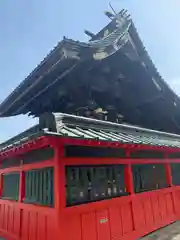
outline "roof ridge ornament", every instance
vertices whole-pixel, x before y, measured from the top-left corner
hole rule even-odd
[[[117,14],[110,3],[111,10],[112,9],[113,13],[109,12],[110,11],[105,11],[105,15],[109,18],[110,18],[113,24],[114,21],[114,27],[110,32],[110,30],[107,26],[104,30],[104,33],[101,38],[96,39],[89,42],[90,47],[94,49],[95,49],[95,51],[92,57],[96,60],[102,60],[110,56],[122,48],[129,40],[129,29],[132,23],[131,18],[130,20],[130,15],[127,10],[123,9],[118,13]]]
[[[109,2],[109,6],[113,12],[115,14],[113,15],[117,15],[117,14],[111,3],[112,2]]]

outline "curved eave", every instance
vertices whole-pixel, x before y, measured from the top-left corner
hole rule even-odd
[[[20,85],[6,98],[4,102],[0,104],[0,117],[12,116],[14,115],[27,113],[30,111],[29,106],[30,102],[34,101],[34,97],[38,100],[39,95],[44,92],[56,82],[57,76],[54,78],[54,73],[58,67],[58,81],[63,78],[67,77],[70,72],[74,71],[73,66],[77,63],[82,62],[86,58],[85,54],[91,56],[91,50],[88,44],[84,43],[77,42],[72,40],[65,39],[57,45],[50,53]],[[158,72],[156,68],[148,54],[143,44],[133,23],[133,21],[129,30],[128,31],[138,56],[138,62],[143,63],[147,71],[148,77],[144,81],[149,81],[154,79],[160,86],[163,90],[163,97],[167,98],[169,101],[176,100],[177,108],[177,112],[179,112],[180,106],[180,101],[178,97],[171,89],[168,85],[162,78]],[[95,39],[100,39],[104,33],[107,28],[111,32],[115,28],[114,20],[96,35]],[[124,49],[118,51],[123,53]],[[133,60],[129,59],[132,65]],[[111,60],[111,55],[108,59]],[[126,50],[125,54],[128,55]],[[83,57],[81,55],[83,51]],[[47,75],[49,76],[47,80]]]
[[[50,53],[35,69],[9,96],[0,104],[0,117],[9,116],[15,115],[23,113],[21,106],[20,108],[21,103],[23,105],[30,101],[34,94],[35,95],[40,94],[41,90],[45,90],[43,88],[44,77],[52,71],[56,64],[61,60],[63,66],[63,61],[69,60],[77,60],[77,53],[75,53],[75,58],[72,54],[73,51],[80,53],[81,52],[80,60],[81,60],[87,57],[86,55],[92,56],[92,53],[96,47],[90,46],[92,45],[75,41],[66,39],[65,39],[57,45]],[[63,52],[64,48],[70,52],[69,56],[62,57],[61,55]],[[112,20],[114,27],[112,29],[112,33],[115,29],[115,26],[116,19]],[[39,87],[39,91],[37,94],[36,91]],[[32,97],[23,97],[28,95]],[[69,67],[71,69],[71,63]]]
[[[88,46],[82,43],[67,39],[65,39],[59,43],[30,74],[4,101],[0,105],[0,117],[6,117],[15,115],[23,113],[19,110],[19,106],[23,103],[24,96],[32,96],[38,94],[35,89],[42,89],[39,91],[43,91],[43,89],[48,87],[48,84],[52,86],[52,82],[47,83],[47,85],[43,87],[44,83],[43,82],[45,77],[51,73],[58,68],[59,71],[67,71],[66,73],[68,74],[68,69],[70,70],[73,65],[80,60],[79,52],[81,48],[85,48]],[[31,101],[31,97],[25,100],[27,101]],[[64,77],[65,73],[61,76]]]
[[[145,64],[152,76],[152,77],[156,78],[156,80],[160,85],[164,85],[165,88],[173,95],[175,100],[179,101],[179,97],[171,88],[167,83],[162,77],[158,71],[156,67],[148,53],[148,52],[145,47],[143,43],[133,22],[132,23],[130,30],[130,34],[133,41],[135,43],[138,54],[141,59],[141,61],[145,63]]]

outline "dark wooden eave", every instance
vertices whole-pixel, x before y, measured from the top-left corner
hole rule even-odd
[[[0,117],[12,116],[20,114],[28,114],[38,116],[42,113],[47,111],[54,112],[67,112],[66,107],[69,101],[74,102],[77,106],[88,101],[89,94],[103,107],[109,104],[115,105],[118,111],[124,115],[126,122],[137,125],[140,125],[149,128],[171,132],[180,133],[180,100],[161,77],[143,45],[136,29],[132,21],[129,30],[129,36],[130,40],[123,47],[113,54],[102,60],[95,60],[92,55],[99,49],[104,49],[104,45],[112,46],[111,42],[113,39],[111,35],[107,39],[100,41],[107,29],[111,33],[117,34],[116,29],[116,22],[114,18],[110,23],[91,39],[90,43],[83,43],[67,39],[60,42],[50,53],[20,85],[0,105]],[[95,45],[100,46],[97,50]]]
[[[64,38],[44,59],[29,75],[0,105],[0,116],[4,117],[16,115],[23,113],[24,108],[23,104],[25,103],[27,105],[36,97],[37,97],[45,91],[56,82],[68,75],[78,62],[81,58],[80,53],[84,54],[86,53],[87,45],[79,42]],[[83,48],[84,52],[80,50]]]

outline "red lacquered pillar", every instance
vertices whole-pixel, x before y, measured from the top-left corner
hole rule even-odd
[[[171,168],[170,163],[165,163],[165,169],[166,175],[166,179],[168,187],[169,187],[173,186],[172,179]],[[168,154],[165,154],[165,159],[168,159]]]
[[[59,209],[57,210],[59,211],[65,208],[66,200],[65,195],[66,197],[65,188],[65,172],[63,160],[64,156],[64,146],[59,144],[58,143],[55,147],[55,156],[54,161],[55,165],[54,178],[54,183],[55,201],[55,208]]]
[[[172,180],[171,169],[170,165],[171,164],[167,163],[165,165],[166,174],[166,178],[168,186],[173,186]]]
[[[176,190],[175,188],[171,188],[171,193],[173,204],[173,211],[178,218],[179,218],[179,201],[177,201]],[[172,187],[173,185],[172,178],[171,167],[170,163],[165,163],[166,177],[166,179],[168,187]],[[166,159],[168,159],[168,154],[165,155]]]
[[[66,205],[66,198],[65,181],[65,177],[64,158],[64,146],[58,142],[56,142],[54,146],[55,151],[54,164],[54,185],[55,203],[55,207],[57,214],[57,222],[58,220],[57,227],[57,233],[56,238],[58,239],[62,238],[63,224],[62,217],[63,219],[63,211]]]
[[[125,182],[127,191],[131,196],[134,195],[135,197],[134,192],[134,188],[133,177],[132,168],[132,164],[130,164],[128,163],[125,167]],[[132,216],[133,230],[135,230],[136,226],[136,222],[135,218],[136,214],[135,211],[135,207],[133,199],[131,197],[131,208]],[[128,150],[126,150],[126,156],[127,160],[130,159],[130,151]]]
[[[0,177],[0,197],[2,197],[3,189],[3,174],[1,172]]]
[[[19,189],[19,197],[18,201],[21,202],[23,202],[23,200],[25,196],[25,172],[21,170],[20,173]]]
[[[127,192],[131,195],[134,194],[134,190],[133,177],[131,164],[128,163],[125,167],[125,180]],[[126,155],[127,159],[130,158],[130,153],[127,149],[126,151]]]

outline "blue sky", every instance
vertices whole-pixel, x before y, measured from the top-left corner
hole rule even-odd
[[[82,31],[86,29],[96,32],[106,24],[109,20],[103,15],[104,10],[108,10],[108,1],[104,0],[93,0],[89,1],[77,0],[33,0],[29,1],[21,0],[0,0],[0,82],[1,86],[0,91],[0,102],[22,81],[54,46],[65,36],[86,42],[87,38]],[[131,14],[140,35],[148,51],[161,74],[177,93],[180,95],[180,63],[179,59],[180,53],[180,33],[179,29],[180,17],[180,0],[112,0],[111,2],[118,11],[123,7],[128,9]],[[0,119],[0,141],[4,141],[8,138],[34,124],[34,120],[30,118],[19,116],[21,117]]]

